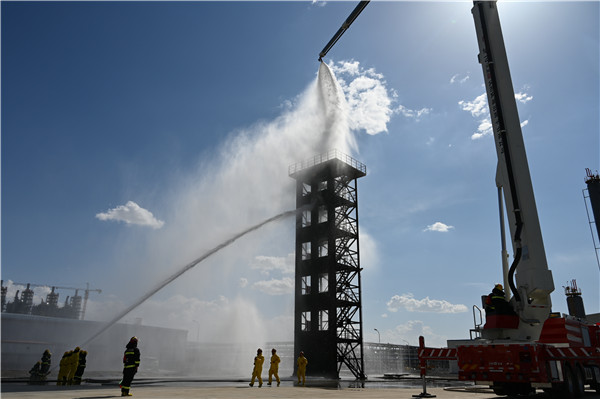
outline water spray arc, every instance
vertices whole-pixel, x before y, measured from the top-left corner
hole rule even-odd
[[[192,261],[176,272],[158,284],[137,300],[131,305],[109,321],[97,332],[79,346],[85,346],[129,313],[151,297],[163,288],[186,272],[217,252],[233,243],[240,238],[270,223],[296,214],[298,210],[294,209],[283,212],[265,220],[244,230],[208,251],[198,258]]]

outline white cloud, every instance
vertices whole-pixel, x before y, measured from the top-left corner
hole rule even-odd
[[[493,127],[491,123],[491,119],[490,118],[486,118],[486,119],[481,120],[477,130],[477,132],[473,133],[471,137],[472,140],[476,140],[487,136],[492,136],[493,134]]]
[[[515,99],[520,102],[525,104],[533,99],[533,96],[526,94],[528,93],[522,92],[517,92],[519,93],[515,93]]]
[[[291,253],[286,257],[262,256],[262,255],[255,257],[250,267],[255,270],[260,270],[260,272],[267,275],[272,271],[280,271],[281,273],[288,274],[294,273],[295,257],[294,253]]]
[[[462,100],[458,102],[462,110],[466,111],[471,113],[473,117],[480,117],[488,114],[487,99],[487,94],[483,93],[477,97],[472,101],[468,101]]]
[[[441,222],[435,222],[434,224],[428,225],[426,229],[422,230],[425,231],[448,232],[449,230],[454,229],[454,226],[447,225]]]
[[[465,83],[470,77],[468,74],[461,78],[459,74],[456,74],[451,77],[450,82],[452,84],[457,83],[457,82],[461,84]]]
[[[476,132],[472,134],[471,139],[474,140],[480,139],[484,137],[493,135],[493,127],[490,118],[487,118],[480,121],[480,123]],[[530,122],[526,120],[520,123],[521,128],[526,127]]]
[[[409,293],[401,295],[394,295],[387,303],[387,307],[389,311],[396,312],[401,309],[404,309],[411,312],[422,312],[445,313],[461,313],[467,311],[467,306],[460,304],[452,304],[444,300],[430,299],[428,296],[423,299],[415,299],[413,293]]]
[[[393,101],[392,96],[388,92],[383,75],[376,72],[373,68],[367,69],[361,68],[358,61],[341,61],[336,63],[332,63],[330,67],[335,74],[339,84],[345,95],[348,107],[347,113],[349,126],[354,130],[364,130],[367,134],[374,135],[383,132],[387,132],[387,125],[393,113],[391,106]]]
[[[382,318],[387,318],[388,316],[388,314],[386,313],[384,313],[382,314],[381,315]]]
[[[18,293],[18,298],[21,298],[23,291],[28,288],[26,285],[18,284],[14,283],[11,279],[4,282],[4,286],[7,290],[6,295],[6,302],[13,302],[16,294]],[[32,302],[34,306],[39,305],[41,301],[45,301],[47,295],[51,292],[51,288],[48,286],[41,286],[31,287],[31,285],[29,289],[33,291],[33,298]],[[65,295],[65,291],[60,291],[61,296]],[[66,294],[67,295],[72,295],[73,292]],[[60,293],[57,290],[56,293]]]
[[[433,110],[430,108],[423,108],[419,110],[413,110],[408,108],[403,105],[399,105],[397,109],[396,110],[397,113],[399,113],[408,118],[411,118],[416,120],[420,120],[421,116],[427,115]]]
[[[470,112],[472,116],[478,118],[485,115],[486,117],[479,121],[479,125],[476,132],[471,135],[471,139],[474,140],[480,139],[484,137],[493,135],[493,129],[489,115],[487,100],[487,94],[483,93],[477,97],[472,101],[468,101],[462,100],[458,103],[464,111]],[[524,104],[532,100],[534,97],[523,91],[515,93],[515,99]],[[528,122],[527,120],[521,123],[521,127],[527,126]]]
[[[104,221],[109,220],[122,221],[129,225],[134,225],[147,226],[155,229],[159,229],[164,225],[164,221],[157,220],[151,212],[141,207],[136,203],[132,201],[128,201],[125,205],[121,205],[107,211],[107,212],[95,214],[97,219]]]
[[[340,61],[331,63],[330,68],[335,75],[346,100],[347,109],[343,112],[347,113],[348,125],[352,130],[364,130],[368,135],[373,135],[388,131],[387,124],[393,115],[400,114],[407,118],[418,120],[430,113],[433,109],[426,107],[419,109],[410,109],[403,105],[394,106],[398,98],[397,93],[392,89],[388,90],[384,76],[376,72],[374,68],[365,69],[361,67],[359,61]]]
[[[358,75],[360,69],[358,61],[339,61],[336,66],[335,62],[330,66],[334,73],[344,75],[342,74],[346,74],[352,76]],[[338,81],[340,80],[338,76]]]
[[[294,291],[294,281],[290,278],[286,277],[280,280],[273,279],[266,281],[259,281],[253,284],[252,287],[266,294],[271,295],[279,295],[292,294]]]

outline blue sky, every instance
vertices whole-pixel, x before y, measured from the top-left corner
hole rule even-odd
[[[347,2],[2,2],[2,279],[14,282],[102,288],[89,302],[88,318],[108,319],[178,268],[247,226],[294,206],[294,182],[287,177],[287,166],[313,153],[301,143],[318,140],[320,122],[314,102],[319,53],[356,4]],[[358,181],[365,339],[388,342],[415,344],[422,333],[431,345],[467,336],[472,324],[471,308],[501,279],[499,228],[495,182],[496,159],[493,139],[486,129],[487,110],[470,2],[372,2],[326,57],[347,97],[349,136],[356,144],[345,149],[367,166],[368,175]],[[562,287],[576,278],[589,313],[600,312],[599,273],[582,196],[585,168],[600,169],[599,114],[599,2],[500,2],[499,9],[549,264],[555,279],[553,310],[567,312]],[[242,325],[257,340],[292,339],[293,221],[280,221],[241,241],[186,274],[123,320],[142,317],[145,323],[199,330],[204,340],[249,338],[221,332]]]

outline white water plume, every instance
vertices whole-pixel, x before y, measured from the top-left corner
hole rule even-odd
[[[356,151],[356,143],[353,136],[350,134],[348,114],[349,110],[342,89],[338,83],[331,69],[322,61],[319,68],[318,85],[318,99],[323,112],[325,126],[324,131],[319,144],[320,148],[326,149],[337,148],[348,154],[352,151]]]

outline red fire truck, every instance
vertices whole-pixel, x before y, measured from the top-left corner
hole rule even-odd
[[[495,1],[474,1],[473,13],[479,47],[479,61],[482,66],[498,159],[496,182],[499,193],[504,286],[508,288],[504,298],[508,303],[509,312],[488,311],[484,325],[478,324],[471,331],[471,340],[448,341],[449,348],[427,348],[421,338],[419,355],[422,376],[425,372],[427,360],[457,360],[459,379],[491,386],[497,395],[526,395],[538,388],[550,392],[561,398],[573,398],[582,396],[586,385],[600,393],[600,328],[598,315],[586,315],[580,291],[574,281],[565,290],[570,315],[552,313],[550,295],[554,288],[553,278],[547,264],[516,103],[496,3]],[[505,240],[504,204],[505,205],[513,251],[513,263],[509,266]]]

